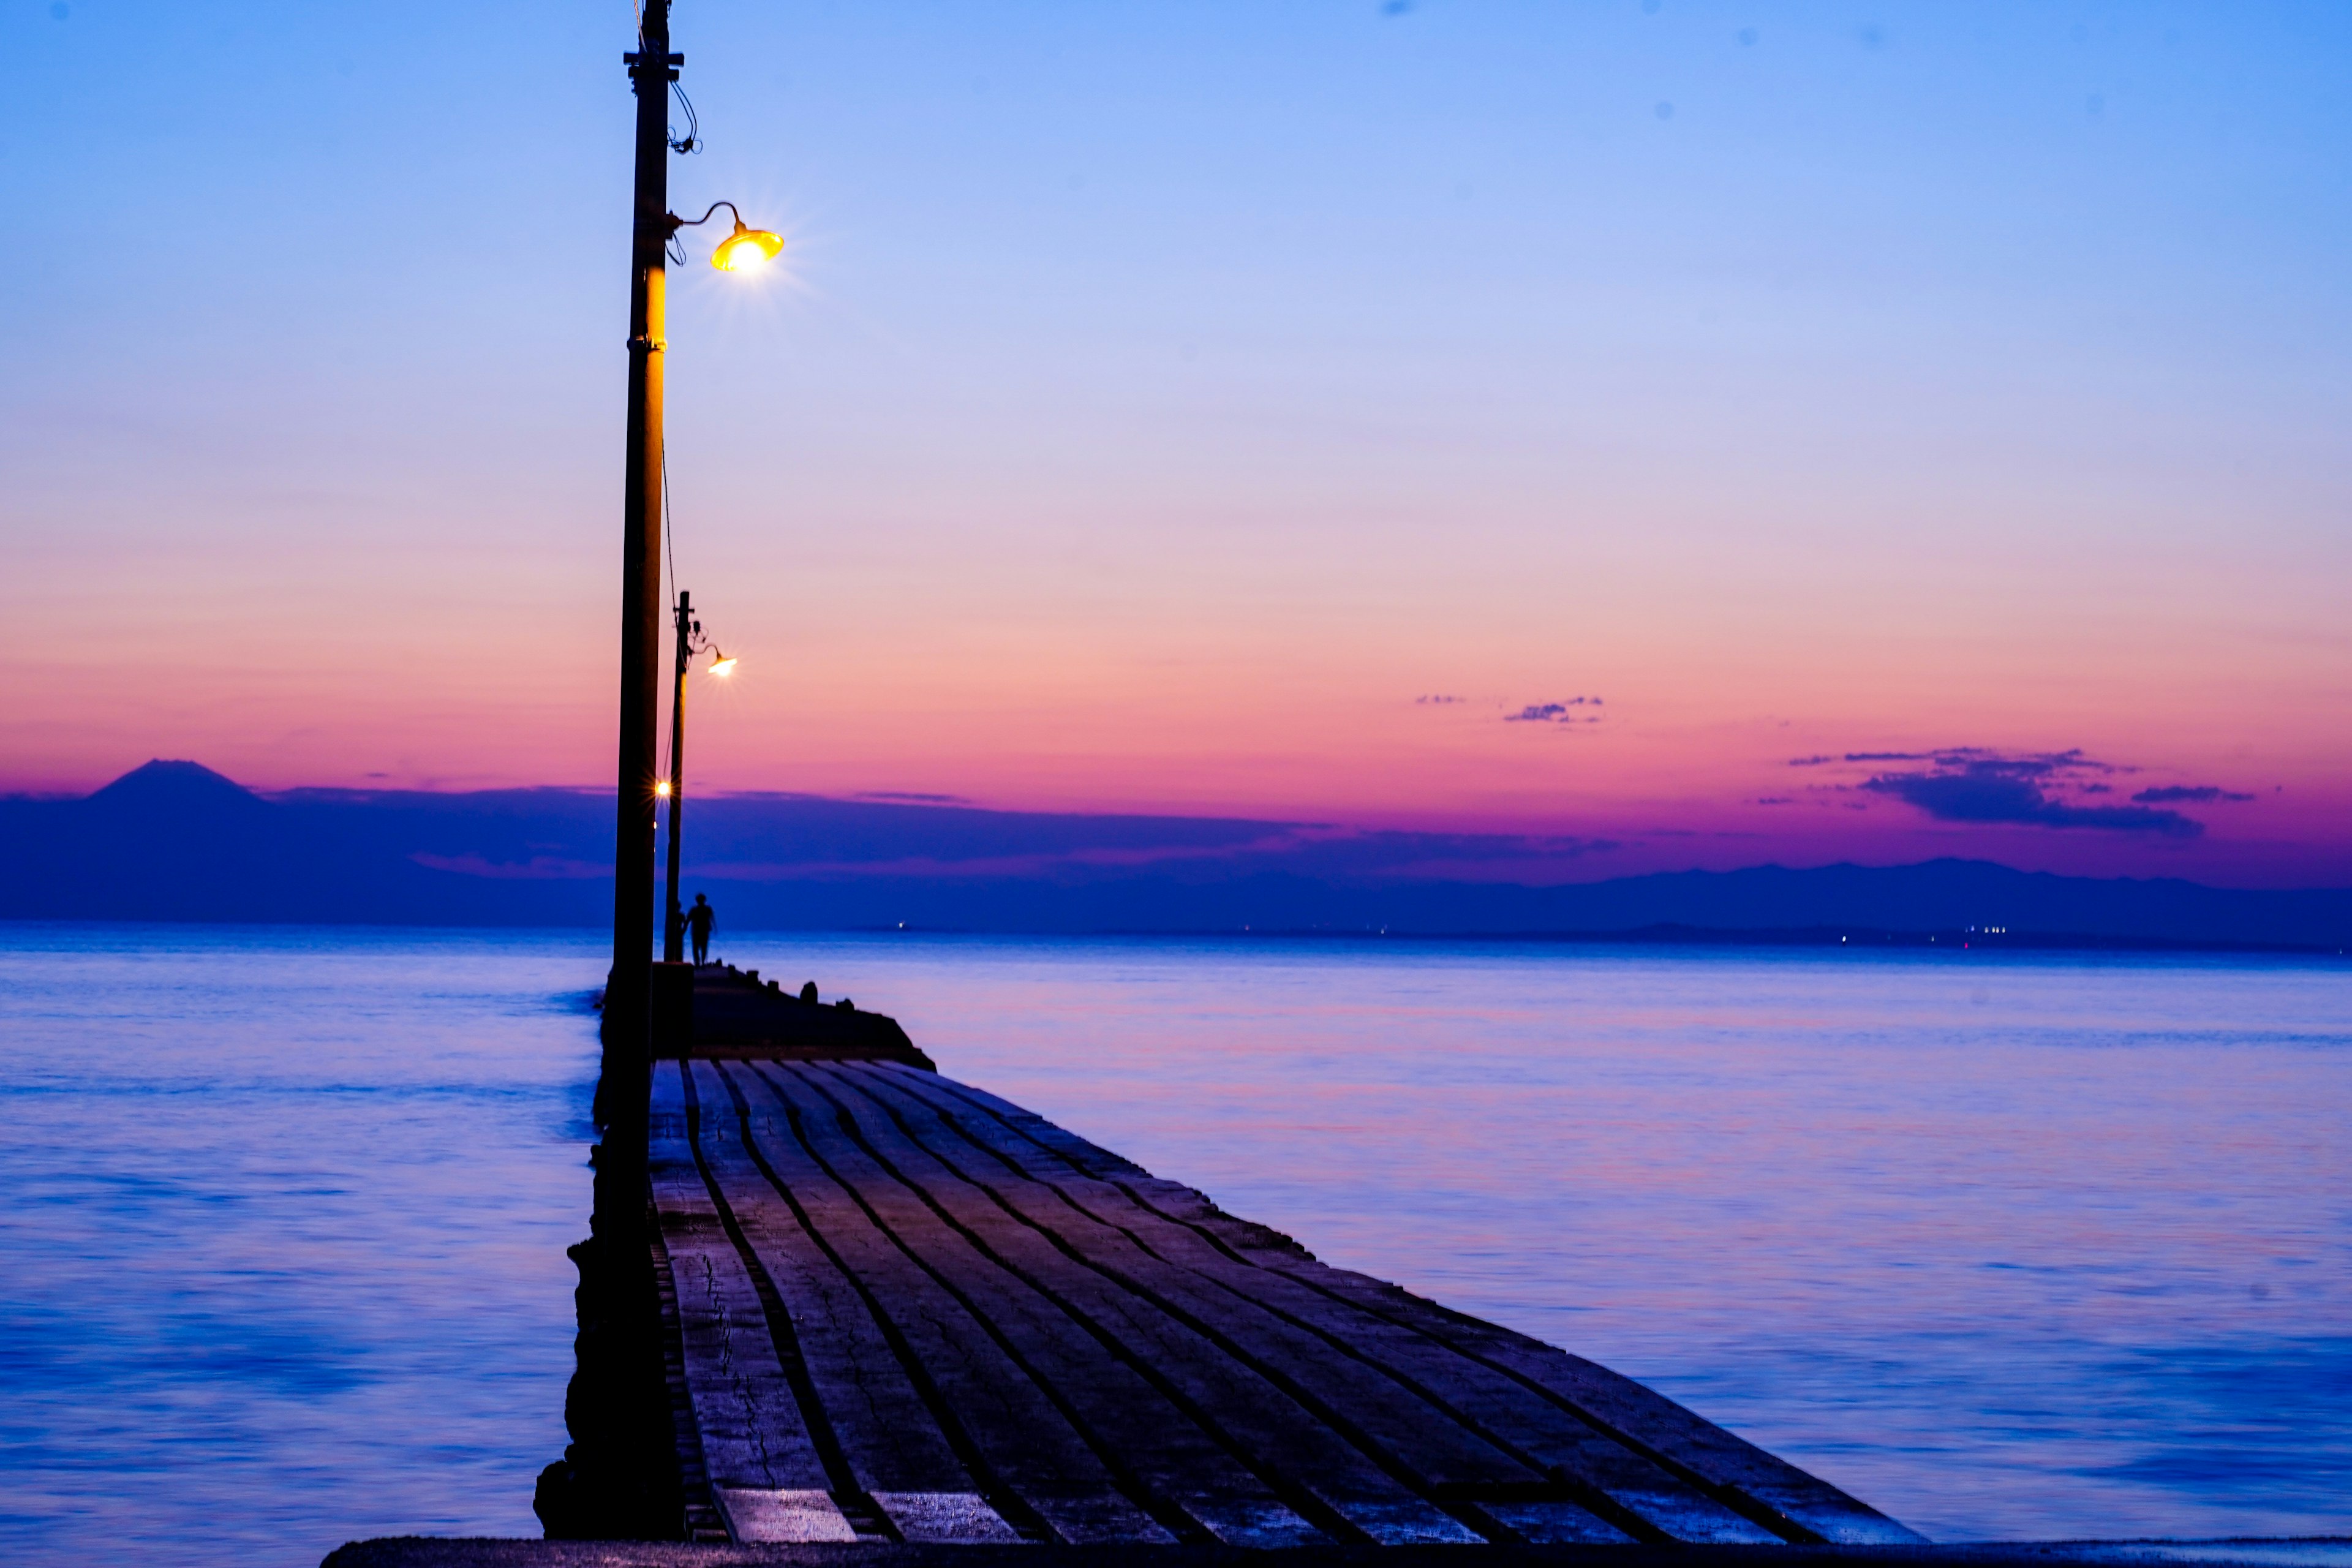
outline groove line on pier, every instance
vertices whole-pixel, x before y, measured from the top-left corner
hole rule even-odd
[[[715,1507],[703,1441],[695,1415],[687,1377],[684,1341],[671,1257],[661,1235],[657,1207],[649,1216],[647,1235],[653,1262],[656,1296],[663,1314],[662,1352],[665,1384],[669,1394],[683,1510],[689,1539],[725,1539],[726,1531]]]
[[[1115,1188],[1138,1207],[1195,1236],[1234,1263],[1309,1289],[1333,1302],[1422,1338],[1506,1378],[1755,1525],[1792,1544],[1817,1544],[1832,1539],[1735,1482],[1713,1478],[1508,1363],[1484,1352],[1453,1334],[1442,1334],[1391,1310],[1388,1302],[1365,1300],[1360,1294],[1336,1289],[1328,1279],[1349,1281],[1360,1279],[1375,1291],[1398,1291],[1369,1279],[1321,1266],[1290,1242],[1303,1268],[1286,1268],[1248,1256],[1206,1225],[1160,1209],[1132,1180],[1097,1173],[1074,1153],[1034,1134],[1020,1120],[999,1110],[995,1098],[935,1074],[886,1071],[888,1079],[940,1110],[940,1120],[967,1140],[992,1153],[1018,1175],[1058,1188],[1060,1184],[1028,1171],[1012,1157],[972,1138],[951,1113],[937,1106],[937,1096],[947,1095],[1080,1179]],[[1824,1493],[1831,1507],[1842,1504],[1870,1523],[1892,1528],[1874,1531],[1860,1539],[1917,1540],[1916,1535],[1790,1466],[1791,1480]],[[1411,1306],[1477,1336],[1492,1337],[1509,1332],[1438,1304],[1408,1297]],[[1131,1172],[1167,1187],[1120,1157],[1097,1150],[1108,1168]],[[1260,1231],[1265,1229],[1223,1215],[1195,1193],[1184,1194],[1236,1226]],[[1088,1150],[1094,1147],[1056,1127],[1062,1137]],[[1782,1463],[1758,1450],[1759,1457],[1776,1468]],[[1076,1197],[1069,1197],[1070,1206],[1088,1213]],[[1595,1368],[1604,1378],[1617,1375]]]
[[[1016,1225],[1016,1234],[1030,1235],[1051,1250],[1044,1255],[1057,1269],[1076,1271],[1053,1291],[1066,1300],[1068,1289],[1087,1282],[1108,1302],[1124,1302],[1131,1328],[1141,1323],[1172,1326],[1184,1337],[1199,1341],[1224,1371],[1212,1378],[1228,1380],[1236,1373],[1261,1391],[1233,1409],[1234,1414],[1264,1422],[1269,1415],[1287,1424],[1286,1432],[1271,1439],[1262,1435],[1257,1448],[1241,1440],[1226,1423],[1197,1400],[1185,1395],[1206,1425],[1218,1427],[1241,1458],[1272,1484],[1282,1482],[1286,1496],[1295,1488],[1321,1502],[1320,1488],[1336,1488],[1331,1496],[1347,1498],[1387,1533],[1375,1533],[1371,1539],[1454,1539],[1442,1533],[1434,1537],[1394,1510],[1399,1503],[1427,1510],[1430,1522],[1446,1520],[1423,1495],[1417,1477],[1409,1468],[1401,1476],[1372,1465],[1374,1459],[1343,1440],[1343,1435],[1282,1390],[1280,1384],[1260,1373],[1253,1358],[1234,1355],[1233,1345],[1202,1330],[1196,1319],[1167,1310],[1167,1303],[1150,1293],[1135,1289],[1131,1279],[1081,1255],[1065,1238],[1010,1204],[999,1194],[909,1139],[908,1148],[940,1163],[958,1184],[977,1193],[984,1209]],[[1332,1445],[1320,1482],[1271,1457],[1276,1451],[1295,1464],[1310,1457],[1319,1445]],[[1341,1511],[1342,1525],[1333,1531],[1345,1539],[1359,1539],[1360,1522]],[[1177,1370],[1194,1363],[1209,1368],[1197,1355],[1176,1357],[1170,1364]],[[1139,1351],[1166,1353],[1171,1348],[1164,1341]],[[944,1206],[934,1193],[917,1187],[937,1207]],[[1315,1513],[1318,1522],[1325,1522],[1329,1503]],[[1350,1480],[1349,1467],[1365,1467]],[[1384,1491],[1394,1500],[1389,1503],[1379,1500]],[[1335,1470],[1333,1459],[1346,1456]]]
[[[909,1383],[932,1417],[942,1438],[971,1476],[980,1496],[1013,1528],[1031,1539],[1052,1540],[1055,1532],[1003,1479],[977,1444],[867,1282],[849,1265],[813,1219],[789,1184],[780,1176],[752,1135],[750,1110],[739,1087],[713,1063],[730,1099],[741,1133],[741,1145],[773,1190],[785,1200],[805,1235],[857,1294]]]
[[[714,1516],[745,1539],[825,1539],[1274,1546],[1461,1542],[1619,1544],[1916,1542],[1895,1521],[1629,1380],[1536,1341],[1318,1261],[1294,1242],[997,1097],[937,1076],[909,1046],[893,1060],[734,1048],[656,1068],[651,1194],[680,1473],[694,1533],[708,1537]]]
[[[1532,1477],[1543,1478],[1543,1490],[1559,1494],[1633,1540],[1662,1543],[1677,1538],[1618,1502],[1605,1489],[1534,1454],[1421,1383],[1362,1352],[1323,1327],[1299,1318],[1271,1302],[1256,1299],[1160,1251],[1132,1229],[1088,1211],[1071,1194],[1024,1175],[1023,1180],[1053,1194],[1097,1225],[1126,1237],[1139,1250],[1171,1270],[1181,1270],[1315,1337],[1347,1356],[1388,1377],[1446,1417],[1520,1463]],[[932,1159],[960,1182],[989,1190],[911,1125],[898,1105],[883,1099],[866,1074],[827,1073],[828,1077],[854,1087],[893,1124],[912,1147]],[[1414,1484],[1437,1505],[1501,1500],[1499,1490],[1436,1486],[1414,1471]],[[976,1152],[993,1153],[983,1144],[973,1142],[950,1118],[935,1113],[933,1120],[952,1131]],[[813,1064],[798,1070],[814,1077],[826,1070]],[[918,1100],[912,1103],[931,1110],[928,1103]],[[1006,1201],[991,1192],[1001,1207]]]
[[[770,1273],[751,1244],[709,1164],[702,1145],[702,1111],[692,1073],[680,1068],[688,1142],[697,1167],[729,1238],[752,1281],[769,1324],[771,1341],[833,1492],[855,1528],[897,1539],[898,1533],[859,1485],[821,1400],[817,1397],[792,1318]]]
[[[844,1114],[844,1130],[864,1148],[878,1166],[923,1201],[939,1218],[975,1249],[1058,1308],[1123,1365],[1129,1368],[1198,1426],[1235,1463],[1256,1478],[1291,1509],[1340,1540],[1370,1544],[1374,1541],[1297,1479],[1239,1440],[1215,1415],[1161,1370],[1042,1275],[1007,1258],[1000,1248],[950,1212],[933,1191],[913,1178],[874,1146],[845,1108],[819,1084],[811,1087]],[[992,1203],[994,1199],[945,1161],[938,1161],[944,1170]],[[1050,1246],[1052,1238],[1040,1227],[1019,1222]]]
[[[996,1188],[941,1160],[942,1165],[987,1194],[1008,1215],[1043,1235],[1074,1262],[1098,1274],[1195,1332],[1280,1390],[1342,1437],[1379,1468],[1425,1502],[1492,1539],[1496,1531],[1482,1519],[1465,1518],[1458,1500],[1446,1499],[1413,1467],[1350,1416],[1288,1373],[1240,1343],[1227,1330],[1177,1301],[1134,1273],[1088,1255],[1080,1244],[1033,1217]],[[1096,1219],[1097,1226],[1123,1237],[1149,1257],[1150,1252],[1122,1228]],[[1055,1195],[1075,1209],[1078,1206],[1057,1189],[1033,1181],[1030,1184]],[[1529,1480],[1539,1479],[1542,1471],[1529,1471]]]
[[[803,1124],[799,1108],[782,1100],[785,1121],[809,1157],[863,1211],[869,1222],[911,1262],[954,1299],[1035,1388],[1068,1422],[1073,1431],[1094,1454],[1116,1488],[1177,1538],[1214,1539],[1201,1524],[1137,1476],[1124,1457],[1103,1438],[1061,1389],[1042,1374],[989,1312],[961,1286],[911,1245],[897,1227],[886,1220],[869,1196],[819,1149]],[[740,1093],[730,1074],[730,1092]]]
[[[1562,1458],[1543,1457],[1437,1391],[1430,1383],[1348,1339],[1341,1333],[1262,1294],[1254,1293],[1170,1253],[1165,1241],[1088,1206],[1080,1195],[1058,1188],[1073,1209],[1099,1224],[1127,1236],[1142,1251],[1171,1269],[1179,1269],[1317,1338],[1339,1354],[1386,1378],[1540,1476],[1549,1477],[1578,1502],[1638,1541],[1659,1544],[1681,1537],[1621,1502],[1598,1478],[1577,1474]],[[1586,1453],[1584,1462],[1622,1472],[1624,1461],[1640,1462],[1634,1454]],[[1622,1490],[1643,1479],[1620,1474],[1614,1477]],[[1702,1521],[1679,1520],[1688,1529],[1704,1525]],[[952,1121],[941,1117],[941,1124],[961,1135]],[[1662,1472],[1657,1480],[1674,1484]]]
[[[1103,1400],[1106,1390],[1086,1388],[1077,1377],[1066,1384],[1024,1357],[1021,1363],[1095,1445],[1115,1474],[1127,1474],[1137,1490],[1165,1499],[1169,1509],[1160,1522],[1202,1540],[1219,1540],[1218,1521],[1196,1517],[1199,1503],[1214,1496],[1214,1474],[1195,1476],[1192,1505],[1138,1471],[1125,1451],[1078,1410],[1069,1388],[1105,1405],[1105,1416],[1129,1429],[1132,1449],[1160,1468],[1190,1452],[1207,1458],[1213,1472],[1220,1447],[1236,1479],[1251,1473],[1231,1444],[1221,1441],[1151,1369],[1093,1319],[1033,1271],[1021,1267],[940,1204],[936,1195],[876,1147],[848,1109],[810,1073],[770,1073],[767,1078],[788,1078],[829,1106],[835,1125],[889,1181],[923,1204],[961,1246],[1023,1287],[1112,1356],[1118,1374],[1132,1376],[1142,1386],[1126,1392],[1167,1399],[1172,1410],[1145,1405],[1158,1424],[1151,1430],[1132,1432],[1138,1412],[1120,1410],[1121,1399]],[[976,1300],[967,1300],[971,1311],[985,1321],[992,1316]],[[903,1226],[892,1227],[902,1247],[914,1247]],[[1099,1364],[1079,1370],[1099,1376],[1115,1369]],[[1227,1502],[1248,1503],[1251,1494],[1230,1494]],[[1286,1543],[1315,1538],[1307,1532],[1292,1536]],[[1279,1495],[1270,1491],[1255,1495],[1271,1503]],[[814,1117],[813,1106],[798,1112]]]
[[[690,1398],[705,1481],[715,1491],[726,1488],[789,1489],[821,1484],[823,1475],[796,1403],[785,1384],[756,1289],[725,1232],[688,1149],[682,1103],[674,1100],[658,1120],[648,1151],[648,1174],[673,1291],[663,1305],[679,1331],[682,1367]],[[681,1444],[681,1471],[688,1457]]]
[[[1579,1500],[1637,1539],[1654,1542],[1686,1538],[1694,1527],[1725,1541],[1756,1540],[1747,1525],[1783,1541],[1817,1542],[1822,1538],[1783,1514],[1738,1493],[1736,1500],[1720,1495],[1728,1489],[1711,1483],[1529,1378],[1413,1324],[1323,1286],[1320,1279],[1256,1263],[1180,1217],[1165,1215],[1126,1183],[1094,1173],[1080,1160],[1040,1139],[959,1085],[924,1074],[919,1088],[954,1096],[1007,1133],[1051,1158],[1079,1182],[1110,1189],[1160,1222],[1211,1245],[1218,1254],[1265,1279],[1307,1289],[1344,1310],[1363,1314],[1504,1377],[1624,1452],[1628,1458],[1651,1465],[1696,1495],[1701,1517],[1675,1521],[1684,1528],[1673,1531],[1620,1504],[1606,1478],[1579,1477],[1557,1461],[1548,1463],[1475,1420],[1412,1376],[1337,1332],[1289,1310],[1260,1290],[1245,1290],[1233,1281],[1174,1258],[1135,1229],[1095,1211],[1062,1180],[1045,1178],[972,1134],[959,1118],[938,1106],[935,1095],[916,1094],[957,1137],[995,1155],[1023,1180],[1049,1188],[1075,1211],[1128,1236],[1144,1251],[1240,1297],[1322,1339],[1342,1354],[1377,1369],[1570,1489]],[[1304,1259],[1315,1275],[1346,1278],[1343,1272]],[[1704,1512],[1710,1505],[1729,1513],[1708,1529]],[[1135,1170],[1130,1163],[1108,1155],[1105,1162]]]
[[[1168,1213],[1129,1182],[1096,1178],[1124,1194],[1138,1207],[1195,1236],[1236,1264],[1308,1289],[1330,1301],[1419,1337],[1505,1377],[1591,1429],[1786,1542],[1797,1544],[1822,1544],[1826,1538],[1733,1483],[1714,1480],[1518,1369],[1364,1300],[1325,1284],[1319,1279],[1250,1258],[1223,1242],[1206,1225]],[[1484,1329],[1491,1327],[1433,1303],[1426,1303],[1431,1312]],[[1334,1342],[1349,1353],[1360,1353],[1335,1338]]]

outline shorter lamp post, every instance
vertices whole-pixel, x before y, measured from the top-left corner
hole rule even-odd
[[[666,103],[681,58],[667,51],[667,0],[646,0],[639,8],[644,48],[627,57],[638,100],[627,419],[625,449],[623,603],[615,853],[614,962],[605,1010],[606,1037],[621,1054],[613,1059],[635,1073],[650,1023],[645,964],[650,946],[660,798],[672,796],[672,879],[675,883],[676,779],[657,780],[658,626],[664,491],[663,417],[667,267],[682,229],[708,224],[722,207],[730,213],[733,226],[709,257],[715,269],[739,276],[756,274],[783,251],[782,236],[748,226],[732,202],[714,202],[694,220],[667,212]],[[614,1113],[615,1126],[630,1122],[641,1096],[632,1088]],[[663,952],[675,962],[680,943],[674,929],[665,934]]]
[[[699,622],[692,614],[689,595],[681,589],[674,607],[676,657],[669,777],[657,783],[656,795],[667,797],[668,813],[666,865],[666,910],[664,960],[668,963],[681,963],[685,920],[679,899],[680,837],[683,784],[683,750],[688,672],[692,658],[707,650],[716,656],[709,672],[722,679],[729,675],[737,661],[703,639]]]

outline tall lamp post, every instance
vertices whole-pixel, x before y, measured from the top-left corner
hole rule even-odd
[[[709,673],[724,679],[737,662],[715,645],[703,641],[700,624],[692,612],[689,595],[681,589],[676,600],[674,638],[675,653],[669,776],[656,785],[656,793],[667,800],[664,960],[670,963],[681,963],[685,919],[679,898],[680,837],[683,789],[683,752],[688,672],[692,659],[705,650],[716,655]]]
[[[667,158],[677,143],[668,130],[668,102],[685,57],[669,50],[669,0],[642,0],[639,48],[625,56],[636,100],[627,415],[625,457],[624,542],[613,964],[607,984],[604,1026],[607,1070],[600,1086],[600,1119],[641,1123],[650,1033],[648,968],[653,952],[657,789],[656,725],[658,702],[666,266],[678,231],[708,221],[723,205],[734,218],[733,231],[713,250],[712,265],[729,273],[752,272],[783,248],[779,236],[749,227],[730,203],[715,203],[699,219],[685,220],[667,211]]]
[[[640,47],[624,57],[636,98],[625,451],[614,943],[604,1018],[604,1059],[593,1112],[599,1131],[591,1239],[572,1251],[581,1268],[579,1362],[565,1407],[572,1445],[542,1476],[534,1505],[552,1537],[676,1537],[682,1527],[661,1350],[661,1318],[647,1231],[652,964],[655,877],[663,495],[663,416],[666,266],[680,229],[707,222],[722,205],[734,214],[734,227],[710,258],[722,272],[752,272],[783,248],[779,236],[748,227],[730,204],[718,203],[691,223],[667,211],[667,156],[694,144],[670,137],[667,105],[684,58],[669,49],[669,0],[640,0]]]

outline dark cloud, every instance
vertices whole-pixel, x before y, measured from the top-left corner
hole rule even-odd
[[[1920,751],[1848,752],[1836,758],[1818,755],[1790,760],[1790,766],[1815,767],[1836,762],[1881,767],[1856,784],[1828,785],[1897,798],[1938,821],[2089,829],[2186,838],[2202,835],[2204,824],[2167,805],[2253,798],[2213,785],[2154,786],[2133,795],[2130,805],[2109,803],[2116,788],[2106,780],[2139,771],[2135,767],[2091,757],[2079,748],[2051,752],[2010,752],[1981,746],[1956,746]],[[1899,769],[1883,769],[1888,763],[1916,764]]]
[[[850,798],[864,800],[927,805],[969,805],[967,797],[946,794],[892,791],[858,792]]]
[[[1862,789],[1898,798],[1940,821],[1977,824],[2015,824],[2063,828],[2086,828],[2187,838],[2202,835],[2203,825],[2178,812],[2142,805],[2078,805],[2053,796],[2041,780],[2011,771],[2001,758],[1971,763],[1952,771],[1877,774],[1863,783]]]
[[[1897,762],[1930,763],[1941,770],[1973,772],[1996,776],[2039,779],[2086,773],[2107,774],[2135,771],[2087,757],[2079,748],[2058,752],[2007,753],[1982,747],[1964,746],[1921,752],[1858,752],[1843,753],[1843,762],[1874,763]]]
[[[1505,715],[1506,722],[1543,722],[1566,724],[1600,722],[1601,716],[1597,713],[1579,714],[1572,710],[1603,707],[1602,700],[1596,697],[1577,696],[1564,700],[1526,705],[1518,712]]]
[[[1456,705],[1464,703],[1466,700],[1457,695],[1433,694],[1417,697],[1415,700],[1417,705]]]
[[[2136,771],[2087,757],[2079,748],[2058,752],[2004,754],[1979,748],[1961,748],[1935,753],[1932,760],[1940,767],[1959,769],[1986,775],[2025,780],[2074,780],[2084,774],[2109,774]]]

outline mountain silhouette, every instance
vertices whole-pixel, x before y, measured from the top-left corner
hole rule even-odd
[[[163,808],[182,811],[199,810],[212,805],[232,809],[264,808],[266,805],[258,796],[224,775],[192,761],[154,759],[131,771],[86,797],[89,804],[121,809]]]
[[[1871,940],[1943,933],[1990,946],[2008,941],[2326,948],[2352,945],[2352,889],[2241,890],[2177,880],[2064,877],[1953,858],[1897,867],[1748,868],[1565,882],[1561,872],[1593,847],[1573,839],[1372,832],[1265,820],[1002,812],[961,805],[740,794],[694,802],[688,815],[688,891],[707,891],[731,929],[920,929],[1012,932],[1349,932],[1520,937],[1638,933],[1666,940]],[[152,760],[81,800],[0,799],[0,918],[595,927],[610,922],[613,806],[609,794],[551,788],[471,792],[298,790],[263,796],[194,762]]]

